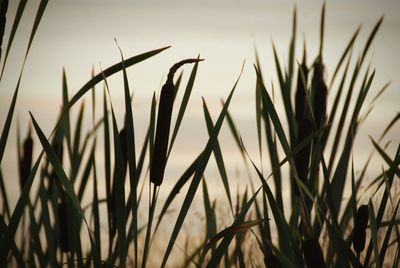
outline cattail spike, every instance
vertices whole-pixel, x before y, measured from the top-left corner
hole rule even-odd
[[[20,184],[21,190],[22,190],[30,174],[32,165],[33,149],[33,140],[31,136],[31,127],[29,127],[28,132],[28,134],[23,144],[23,154],[20,160]]]
[[[155,139],[153,151],[153,157],[151,166],[150,171],[150,178],[151,182],[158,186],[162,184],[165,169],[170,128],[172,112],[173,108],[173,104],[175,96],[175,87],[173,83],[173,79],[174,75],[178,68],[185,64],[190,63],[194,63],[204,60],[202,59],[187,59],[179,62],[173,65],[170,69],[166,83],[162,87],[159,104],[157,118],[157,122]]]
[[[326,114],[327,92],[327,87],[324,81],[323,75],[324,73],[324,67],[321,56],[318,58],[314,64],[313,87],[313,109],[315,122],[318,129],[323,125],[325,118]]]
[[[359,254],[360,253],[364,250],[366,238],[366,229],[368,224],[369,216],[369,212],[368,207],[367,205],[363,205],[358,208],[357,213],[355,219],[353,234],[353,247],[355,251]]]
[[[72,250],[71,239],[71,235],[73,235],[71,231],[72,226],[70,225],[71,221],[69,210],[69,207],[68,200],[64,193],[63,192],[61,199],[61,201],[59,202],[57,207],[59,220],[60,243],[60,247],[63,252],[69,252]]]

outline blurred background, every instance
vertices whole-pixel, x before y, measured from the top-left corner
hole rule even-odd
[[[128,69],[129,84],[134,93],[134,118],[138,140],[143,140],[149,118],[151,98],[154,91],[158,95],[171,65],[182,59],[200,56],[206,60],[200,63],[191,99],[166,171],[165,186],[160,193],[160,202],[176,179],[201,151],[207,140],[206,126],[203,117],[201,97],[204,97],[215,119],[221,108],[220,100],[227,97],[245,60],[244,71],[231,104],[230,110],[251,156],[259,164],[257,143],[254,102],[256,77],[253,66],[256,51],[258,52],[266,85],[277,84],[272,49],[274,41],[282,64],[286,64],[292,27],[293,11],[297,8],[297,35],[296,60],[301,61],[304,41],[308,52],[308,66],[316,57],[319,44],[320,16],[323,1],[254,0],[206,1],[133,1],[79,0],[49,2],[26,62],[16,109],[18,121],[14,119],[2,166],[7,188],[10,192],[18,193],[16,135],[16,125],[19,121],[22,137],[26,135],[30,110],[48,136],[55,123],[61,106],[62,71],[65,67],[70,97],[91,77],[92,67],[96,73],[120,61],[116,39],[126,58],[151,50],[167,46],[171,48],[146,61]],[[327,1],[325,30],[324,59],[326,67],[326,80],[330,81],[336,63],[357,27],[363,25],[353,52],[353,59],[358,56],[372,28],[381,16],[385,18],[367,60],[376,71],[369,101],[388,80],[392,82],[389,88],[381,98],[360,131],[354,150],[356,168],[363,164],[372,148],[368,135],[377,138],[391,119],[399,112],[400,63],[399,59],[400,35],[400,2],[395,0],[374,1],[370,0],[344,1]],[[8,60],[0,90],[0,125],[3,125],[22,65],[31,28],[39,1],[29,1]],[[226,124],[220,136],[221,145],[227,170],[235,185],[242,187],[248,183],[244,166]],[[124,112],[122,74],[118,73],[109,79],[110,90],[120,129]],[[212,198],[216,198],[222,188],[213,157],[206,173]],[[394,144],[388,151],[390,156],[399,142],[399,126],[386,137]],[[102,86],[96,86],[97,118],[100,118],[103,92]],[[10,1],[9,16],[13,18],[17,7],[17,1]],[[186,83],[192,67],[185,65],[182,86]],[[84,119],[88,130],[91,126],[91,115],[87,112]],[[381,161],[378,157],[371,170],[381,170]],[[86,111],[90,110],[90,93],[86,98]],[[9,35],[11,23],[7,25],[5,37]],[[77,104],[71,111],[76,114],[79,109]],[[37,156],[40,146],[36,142],[35,151]],[[264,171],[269,174],[270,168],[265,164]],[[102,150],[98,150],[98,157],[102,160]],[[276,99],[280,100],[280,93],[276,90]],[[278,111],[284,112],[277,102]],[[183,89],[177,99],[182,97]]]

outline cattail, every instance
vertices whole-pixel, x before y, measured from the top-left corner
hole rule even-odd
[[[310,157],[311,143],[306,144],[295,156],[295,164],[299,179],[304,183],[306,183],[308,174],[309,161]],[[312,134],[313,126],[308,112],[306,112],[299,124],[298,131],[297,140],[296,144],[298,145],[305,140],[308,136]],[[297,195],[300,193],[297,185],[295,182],[294,186],[295,192]]]
[[[353,247],[354,249],[358,254],[364,250],[366,238],[366,230],[368,222],[369,216],[368,206],[367,205],[363,205],[359,207],[359,208],[356,215],[353,233]]]
[[[308,268],[321,268],[326,267],[324,260],[323,254],[320,246],[317,240],[316,240],[312,238],[303,242],[302,245],[303,252]]]
[[[20,182],[21,192],[30,174],[32,165],[33,142],[33,140],[31,136],[31,128],[29,128],[28,134],[23,144],[23,152],[21,159],[19,160],[20,166],[19,164]]]
[[[306,51],[304,47],[303,58],[303,59],[302,63],[299,68],[297,78],[297,86],[295,98],[295,113],[297,125],[299,126],[301,121],[302,121],[304,115],[306,104],[306,90],[308,90],[304,87],[307,86],[308,69],[306,63]],[[304,76],[301,75],[303,74]],[[303,80],[304,77],[304,82]]]
[[[317,128],[321,127],[325,119],[326,112],[327,94],[327,87],[324,81],[323,75],[324,69],[323,63],[321,58],[318,58],[314,65],[314,70],[312,86],[313,90],[313,109],[316,126]]]
[[[189,63],[193,63],[198,62],[203,60],[201,59],[187,59],[177,63],[171,67],[168,76],[166,83],[163,86],[161,92],[159,105],[157,118],[157,122],[155,139],[153,151],[153,157],[150,172],[150,178],[151,182],[157,186],[161,185],[163,180],[166,162],[168,142],[169,138],[170,127],[173,104],[175,96],[175,87],[173,83],[173,79],[174,75],[178,68],[185,64]]]
[[[58,208],[57,206],[58,211],[60,239],[60,247],[63,252],[69,252],[72,250],[71,239],[71,235],[73,235],[71,232],[71,228],[70,224],[71,220],[69,213],[68,201],[66,196],[63,193],[61,200],[58,204]]]

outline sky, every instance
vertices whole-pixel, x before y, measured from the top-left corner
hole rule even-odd
[[[277,83],[271,44],[275,43],[281,62],[287,62],[292,23],[293,11],[297,10],[297,34],[296,59],[301,61],[303,42],[307,45],[309,65],[315,57],[319,44],[319,30],[322,1],[274,1],[270,0],[224,1],[110,1],[103,0],[68,1],[50,0],[29,53],[22,78],[16,113],[23,137],[27,131],[30,110],[45,132],[49,134],[55,122],[61,103],[62,70],[65,69],[71,97],[90,77],[93,66],[96,73],[121,60],[115,38],[123,51],[125,58],[165,46],[172,46],[168,50],[146,61],[128,69],[129,83],[135,94],[134,105],[135,119],[139,141],[143,138],[149,116],[150,103],[153,92],[159,93],[170,66],[181,59],[200,56],[206,60],[200,63],[193,93],[167,172],[171,177],[183,173],[183,168],[190,163],[206,143],[207,134],[202,113],[202,97],[206,99],[215,120],[220,108],[220,98],[226,98],[239,74],[243,61],[245,66],[230,109],[251,155],[257,158],[256,132],[254,102],[255,74],[253,67],[256,49],[259,55],[266,84]],[[361,131],[355,147],[357,154],[356,164],[361,165],[370,151],[371,145],[368,134],[375,138],[399,110],[400,64],[398,50],[400,46],[400,1],[350,1],[340,0],[326,2],[326,17],[324,59],[326,66],[326,77],[329,82],[337,61],[357,27],[363,25],[354,50],[354,58],[358,55],[375,23],[384,15],[384,22],[366,60],[376,71],[372,96],[387,82],[391,80],[391,85],[379,101]],[[6,115],[18,78],[32,25],[39,1],[29,1],[6,66],[0,86],[0,125],[4,125]],[[243,181],[243,166],[226,125],[221,134],[221,144],[230,174]],[[15,116],[2,165],[2,173],[16,175],[16,118]],[[123,115],[123,90],[121,73],[109,79],[112,99],[120,126]],[[395,146],[399,143],[399,126],[387,136]],[[8,19],[14,16],[18,1],[10,1]],[[211,163],[208,176],[217,177],[216,165]],[[191,67],[185,65],[183,80],[186,84]],[[101,104],[102,86],[97,86],[97,104]],[[8,20],[3,45],[7,42],[11,24]],[[90,127],[90,117],[86,116],[86,126]],[[11,183],[7,187],[17,189],[18,185]],[[86,99],[86,108],[90,108],[90,100]],[[76,114],[79,104],[71,111]],[[216,195],[220,188],[215,187]],[[36,152],[41,148],[35,146]]]

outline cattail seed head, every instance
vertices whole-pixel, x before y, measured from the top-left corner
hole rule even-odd
[[[317,240],[312,238],[305,240],[302,244],[302,248],[303,252],[308,268],[321,268],[326,267],[322,251],[320,246]]]
[[[170,69],[166,83],[163,86],[161,92],[159,105],[157,119],[156,132],[154,145],[153,152],[153,157],[151,166],[150,171],[150,178],[151,182],[157,186],[161,185],[163,180],[166,162],[171,119],[174,99],[175,97],[175,87],[173,83],[173,79],[174,75],[178,68],[187,63],[193,63],[198,62],[203,60],[201,59],[188,59],[179,62],[172,66]]]
[[[313,109],[315,121],[317,128],[321,127],[325,119],[326,114],[327,92],[327,87],[324,81],[323,75],[324,71],[324,67],[321,58],[319,58],[314,65],[314,71],[312,87],[314,92],[313,93]]]
[[[353,233],[353,247],[355,251],[355,252],[360,253],[364,250],[365,246],[366,238],[366,231],[364,230],[358,230]]]
[[[33,140],[31,136],[31,129],[29,129],[28,134],[23,144],[23,152],[22,156],[20,160],[19,170],[20,176],[20,184],[21,190],[22,190],[30,174],[32,165],[33,144]]]
[[[366,205],[362,205],[358,208],[355,220],[355,227],[362,229],[365,229],[367,226],[369,218],[369,213],[368,206]]]
[[[297,76],[297,85],[295,97],[295,113],[297,125],[299,126],[301,121],[302,121],[304,115],[306,104],[306,90],[307,83],[308,69],[306,64],[305,53],[304,51],[304,58],[302,63],[299,68]]]
[[[311,143],[306,144],[295,156],[295,164],[299,179],[304,183],[306,183],[308,175],[308,171],[311,147]],[[296,144],[298,145],[304,141],[308,136],[312,134],[313,127],[311,119],[308,113],[306,113],[300,122],[298,129],[297,141]],[[295,193],[298,194],[300,193],[296,183],[295,184]]]
[[[355,220],[353,232],[353,247],[356,252],[359,253],[363,251],[365,247],[366,237],[366,230],[369,218],[369,212],[368,207],[367,205],[363,205],[358,208]]]
[[[58,211],[59,225],[60,231],[59,229],[60,235],[60,247],[63,252],[69,252],[72,250],[71,239],[71,227],[69,223],[70,222],[69,211],[68,202],[67,197],[63,195],[60,202],[59,201],[57,209]]]

